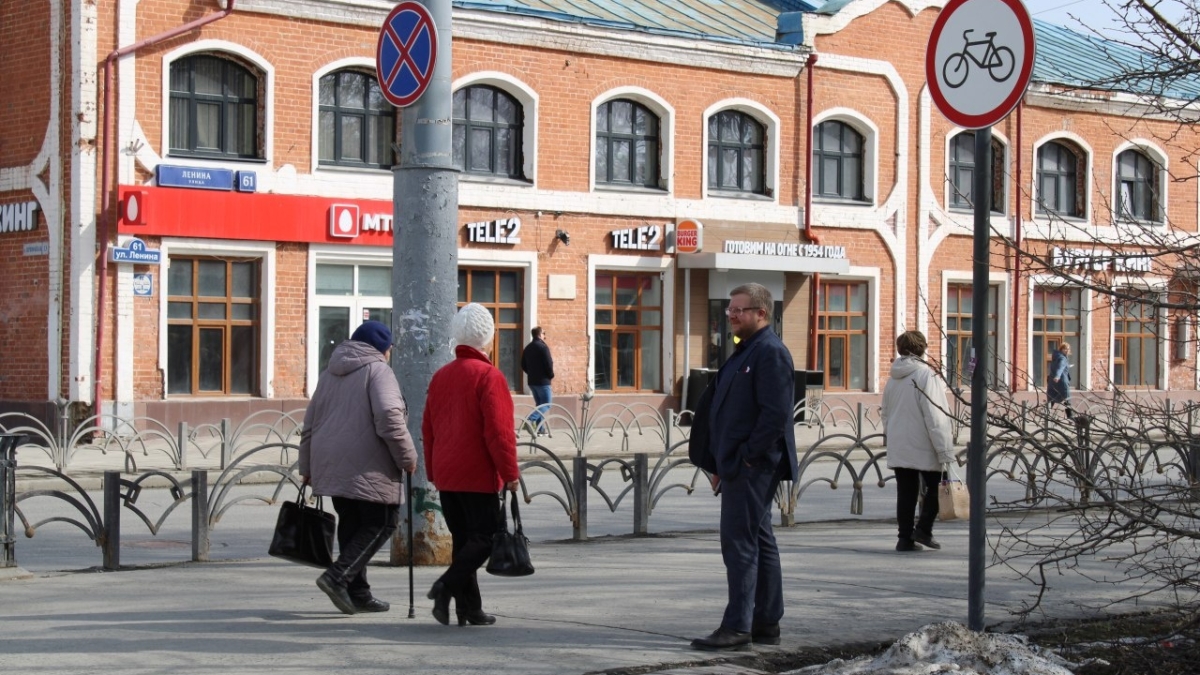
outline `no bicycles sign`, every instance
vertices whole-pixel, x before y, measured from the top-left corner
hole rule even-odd
[[[934,24],[926,56],[926,75],[932,99],[940,111],[954,124],[971,130],[992,126],[1007,116],[1021,99],[1029,83],[1034,62],[1035,42],[1031,18],[1020,0],[949,0]]]

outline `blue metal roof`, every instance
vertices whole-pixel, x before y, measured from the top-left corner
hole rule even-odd
[[[1190,100],[1200,98],[1200,76],[1190,69],[1171,64],[1130,46],[1079,33],[1070,29],[1039,20],[1034,20],[1036,46],[1037,52],[1032,77],[1032,81],[1098,90],[1112,91]]]
[[[796,46],[777,41],[777,22],[779,14],[790,11],[813,11],[814,5],[804,0],[454,0],[453,5],[460,8],[512,13],[544,19],[672,36],[736,43],[791,50]]]

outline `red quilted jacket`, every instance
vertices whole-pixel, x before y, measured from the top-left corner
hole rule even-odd
[[[440,491],[491,493],[499,492],[504,483],[519,479],[517,460],[513,402],[505,377],[483,353],[471,347],[459,345],[455,350],[456,358],[435,373],[430,383],[422,424],[427,479]]]

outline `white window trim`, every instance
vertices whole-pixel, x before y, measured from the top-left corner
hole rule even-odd
[[[261,87],[265,97],[261,107],[263,118],[263,159],[268,167],[273,164],[275,71],[272,64],[259,54],[241,45],[223,40],[207,39],[188,43],[165,54],[162,59],[162,69],[161,108],[162,112],[160,157],[161,161],[179,165],[208,167],[217,166],[234,170],[245,170],[248,165],[243,161],[220,160],[203,158],[170,156],[170,68],[175,61],[203,53],[223,53],[237,55],[260,70],[264,80]]]
[[[1026,286],[1026,365],[1026,391],[1033,391],[1045,388],[1045,382],[1034,382],[1033,377],[1034,370],[1033,353],[1033,325],[1034,315],[1032,310],[1035,292],[1038,287],[1077,287],[1081,292],[1080,345],[1079,363],[1080,383],[1073,383],[1073,389],[1079,391],[1091,391],[1092,378],[1091,374],[1092,348],[1091,342],[1092,326],[1093,293],[1086,285],[1086,280],[1074,274],[1067,280],[1057,275],[1031,275]]]
[[[164,264],[160,267],[161,282],[159,292],[159,331],[158,354],[159,367],[163,380],[163,400],[169,399],[166,384],[169,380],[167,349],[167,278],[171,255],[206,256],[226,256],[256,258],[261,260],[260,318],[259,372],[260,398],[274,399],[274,371],[276,299],[276,247],[274,242],[260,242],[225,240],[166,238],[162,242],[160,248]],[[203,397],[193,396],[179,398],[192,400]]]
[[[522,141],[523,173],[533,186],[537,186],[537,163],[539,115],[539,97],[536,91],[528,84],[508,74],[496,71],[481,71],[464,76],[454,81],[451,86],[451,91],[456,92],[461,88],[476,85],[488,85],[496,87],[511,95],[521,104],[523,112]],[[470,176],[464,172],[459,178],[465,182],[470,182]]]
[[[864,200],[863,205],[879,206],[878,172],[879,142],[880,135],[878,126],[862,113],[849,107],[836,107],[825,110],[814,116],[813,123],[814,144],[818,126],[825,122],[837,121],[848,125],[863,136],[863,180]],[[818,203],[841,205],[840,201],[823,200],[814,195],[814,200]],[[815,183],[817,179],[818,167],[814,166],[811,180]]]
[[[589,186],[591,191],[595,191],[598,185],[595,172],[597,130],[596,125],[596,110],[601,105],[615,99],[629,99],[644,105],[658,116],[661,153],[659,160],[659,180],[665,188],[665,197],[673,194],[674,180],[674,169],[673,142],[675,119],[675,110],[665,99],[644,88],[631,86],[614,88],[599,95],[591,102],[590,115],[590,141]]]
[[[997,301],[1000,306],[993,308],[997,315],[997,385],[1007,385],[1010,379],[1009,366],[1011,362],[1011,344],[1009,339],[1012,335],[1010,325],[1011,320],[1010,283],[1008,274],[1003,272],[989,272],[988,281],[989,286],[999,286]],[[945,362],[948,349],[948,342],[944,329],[947,324],[947,306],[948,288],[950,284],[962,285],[973,285],[973,271],[955,270],[944,270],[942,274],[940,322],[941,361]]]
[[[1125,223],[1137,224],[1147,227],[1165,228],[1168,222],[1168,193],[1170,182],[1168,178],[1168,155],[1158,146],[1148,140],[1139,138],[1130,140],[1118,146],[1112,154],[1110,164],[1112,168],[1112,182],[1109,209],[1111,221],[1114,225]],[[1157,165],[1157,179],[1155,187],[1159,195],[1157,204],[1159,221],[1134,221],[1122,218],[1117,209],[1119,201],[1118,186],[1120,180],[1118,159],[1121,154],[1129,150],[1136,150],[1144,155]]]
[[[660,272],[662,280],[663,314],[661,330],[662,347],[661,380],[658,390],[667,395],[672,393],[674,381],[674,349],[675,275],[671,272],[675,260],[672,256],[650,257],[613,255],[588,255],[587,300],[587,394],[595,393],[595,356],[594,352],[595,326],[595,280],[597,272]]]
[[[879,299],[881,288],[881,269],[877,267],[863,267],[851,266],[846,274],[832,275],[821,280],[831,282],[855,282],[866,281],[868,286],[868,310],[867,371],[865,375],[866,389],[862,392],[847,390],[838,394],[879,393],[883,390],[879,381],[881,370],[879,362],[881,351],[881,309]]]
[[[339,71],[349,70],[374,72],[376,65],[374,58],[350,57],[332,62],[322,67],[313,74],[311,96],[311,115],[310,173],[317,175],[324,173],[331,174],[339,174],[351,173],[355,175],[355,180],[367,180],[378,184],[378,190],[390,190],[393,182],[393,174],[391,170],[372,168],[361,168],[338,166],[323,166],[319,164],[320,144],[320,81],[323,76]],[[401,109],[394,109],[398,121],[401,114]]]
[[[954,188],[951,182],[950,166],[951,162],[951,142],[959,135],[965,133],[975,133],[975,131],[959,127],[955,128],[945,134],[943,141],[943,210],[959,221],[958,214],[964,214],[960,222],[968,227],[973,227],[973,215],[966,215],[962,209],[951,205]],[[1011,198],[1011,181],[1007,173],[1003,179],[1002,193],[1003,209],[1001,213],[991,212],[989,217],[993,222],[993,227],[1002,227],[1001,231],[1007,230],[1008,214],[1012,209]],[[1008,168],[1011,154],[1011,145],[1005,136],[993,129],[993,139],[1001,144],[1004,154],[1002,165]]]
[[[1057,217],[1073,221],[1078,220],[1088,223],[1093,223],[1093,175],[1094,149],[1078,134],[1067,132],[1055,132],[1039,138],[1032,146],[1032,164],[1030,174],[1031,183],[1029,187],[1030,202],[1028,208],[1034,222],[1043,226],[1050,225]],[[1083,215],[1079,217],[1067,216],[1053,216],[1040,210],[1039,175],[1040,171],[1039,160],[1041,147],[1054,141],[1067,141],[1085,154],[1081,171],[1085,172],[1082,196],[1084,200]]]
[[[701,123],[702,135],[700,147],[702,200],[715,196],[725,197],[724,192],[717,190],[710,191],[707,179],[709,128],[709,119],[717,113],[732,110],[744,113],[764,125],[766,140],[764,151],[764,187],[771,191],[770,202],[779,204],[780,187],[779,182],[779,160],[781,141],[781,123],[779,117],[765,106],[753,100],[742,98],[733,98],[720,101],[710,106],[703,112]],[[768,199],[763,195],[754,195],[761,198]]]

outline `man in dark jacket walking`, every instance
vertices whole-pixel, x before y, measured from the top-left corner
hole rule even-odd
[[[529,386],[534,398],[536,409],[529,417],[530,423],[537,427],[538,436],[547,434],[544,416],[548,410],[552,400],[551,382],[554,377],[553,362],[550,350],[544,340],[545,334],[541,326],[531,329],[532,339],[524,349],[521,362],[523,372],[526,374]]]

